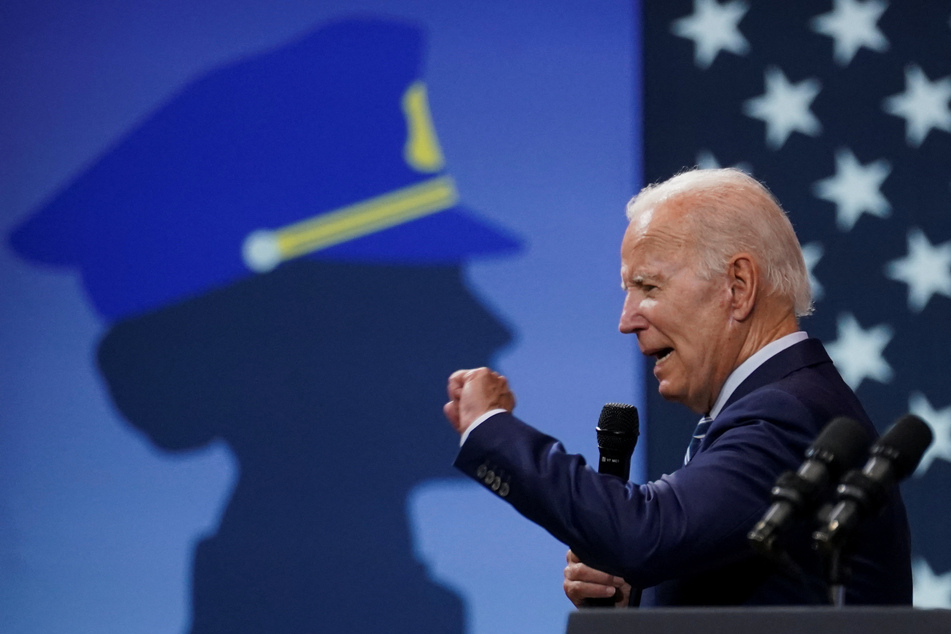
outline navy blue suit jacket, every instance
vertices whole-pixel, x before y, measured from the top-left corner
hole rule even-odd
[[[741,383],[710,427],[696,455],[687,466],[641,486],[598,474],[578,455],[567,454],[559,442],[506,413],[497,414],[473,430],[457,456],[456,467],[481,482],[572,549],[588,565],[623,577],[635,587],[646,588],[645,605],[748,605],[821,603],[825,598],[824,566],[811,546],[812,523],[804,521],[784,534],[787,551],[806,574],[795,576],[753,553],[745,536],[769,506],[770,489],[782,471],[799,468],[806,450],[830,419],[847,415],[861,422],[875,438],[875,430],[851,389],[844,383],[819,341],[809,338],[773,356]],[[896,489],[881,514],[863,524],[855,536],[845,602],[851,604],[910,604],[912,592],[909,531],[904,507]]]

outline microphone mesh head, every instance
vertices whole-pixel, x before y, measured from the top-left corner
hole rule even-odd
[[[608,403],[603,406],[598,423],[598,427],[604,430],[627,435],[632,435],[636,436],[639,432],[639,420],[636,408],[632,405],[620,403]]]
[[[826,463],[832,475],[844,473],[846,470],[858,467],[860,462],[864,460],[867,455],[870,443],[870,438],[864,427],[857,420],[847,417],[836,417],[822,431],[806,453],[806,458],[813,458]]]
[[[602,408],[597,427],[597,436],[599,449],[618,450],[626,451],[628,447],[633,451],[639,432],[639,420],[636,408],[632,405],[620,403],[608,403]]]
[[[899,419],[878,441],[872,449],[872,454],[886,457],[891,460],[895,470],[894,480],[898,481],[908,476],[917,466],[927,448],[933,440],[933,434],[928,424],[918,417],[912,414],[906,414]]]

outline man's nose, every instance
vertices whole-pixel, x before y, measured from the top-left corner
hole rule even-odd
[[[639,311],[639,303],[633,295],[629,293],[626,297],[622,309],[619,325],[620,332],[627,334],[636,334],[647,327],[646,321]]]

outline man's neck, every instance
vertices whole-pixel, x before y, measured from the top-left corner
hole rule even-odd
[[[799,330],[798,324],[795,315],[791,312],[786,312],[776,319],[770,320],[763,319],[757,320],[752,324],[738,355],[734,368],[734,370],[758,351],[770,343]]]
[[[798,331],[798,325],[795,315],[789,310],[773,310],[774,318],[768,318],[771,312],[767,307],[750,316],[750,324],[738,323],[740,333],[738,339],[742,339],[742,343],[735,347],[736,353],[732,358],[732,362],[728,367],[716,394],[721,393],[725,387],[727,379],[744,363],[757,352],[769,344],[783,337]],[[712,411],[719,397],[715,395],[708,405],[707,413]],[[705,410],[692,408],[695,412],[703,414]]]
[[[769,359],[806,338],[806,333],[798,330],[791,333],[778,337],[761,348],[733,370],[724,383],[711,408],[705,415],[715,419],[735,390],[754,372]]]

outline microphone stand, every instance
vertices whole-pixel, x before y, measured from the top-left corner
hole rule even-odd
[[[845,588],[849,573],[848,568],[844,561],[842,548],[838,546],[832,546],[828,554],[828,566],[827,571],[829,590],[829,600],[831,605],[836,608],[840,608],[844,607],[845,599]]]
[[[825,557],[829,604],[836,608],[844,608],[845,600],[846,584],[850,575],[850,570],[847,564],[845,552],[849,535],[845,532],[831,532],[825,529],[820,529],[813,533],[813,547]],[[831,506],[827,506],[820,510],[819,516],[823,525],[827,523],[832,512]]]

